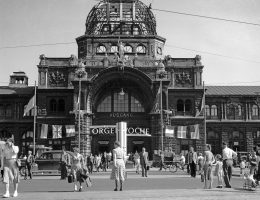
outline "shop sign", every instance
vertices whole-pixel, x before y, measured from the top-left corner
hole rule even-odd
[[[110,113],[109,117],[110,116],[112,118],[133,118],[134,117],[132,113]]]
[[[116,132],[116,127],[114,126],[90,126],[90,133],[93,135],[114,135]],[[149,132],[149,128],[145,128],[135,127],[137,128],[132,127],[128,127],[127,130],[127,135],[130,136],[151,136]]]

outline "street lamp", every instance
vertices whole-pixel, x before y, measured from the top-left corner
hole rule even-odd
[[[78,130],[78,147],[80,152],[80,144],[81,140],[80,138],[81,134],[81,130],[80,128],[81,124],[80,120],[81,120],[80,114],[81,104],[81,80],[85,75],[86,74],[85,70],[85,66],[83,62],[82,63],[82,59],[79,63],[79,67],[75,73],[79,80],[79,85],[78,102]]]
[[[158,65],[158,70],[156,72],[157,78],[159,78],[160,82],[160,90],[159,88],[160,92],[160,115],[161,131],[161,147],[163,152],[163,145],[164,147],[163,140],[163,133],[164,125],[163,118],[163,114],[162,99],[163,99],[162,96],[162,80],[166,78],[167,74],[167,70],[166,72],[165,67],[161,60],[160,61]]]

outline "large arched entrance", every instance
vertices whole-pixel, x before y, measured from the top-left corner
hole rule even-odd
[[[93,116],[92,121],[92,125],[90,128],[90,133],[92,137],[91,148],[93,153],[95,154],[112,151],[114,141],[116,140],[115,129],[116,123],[122,121],[127,122],[128,129],[127,130],[127,153],[138,151],[140,151],[143,146],[151,153],[151,140],[150,113],[154,98],[152,87],[152,81],[148,76],[136,69],[128,68],[119,69],[118,67],[111,67],[99,73],[97,77],[93,80],[91,100],[91,105]]]

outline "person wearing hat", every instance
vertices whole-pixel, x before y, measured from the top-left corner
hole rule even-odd
[[[9,188],[9,184],[12,183],[14,184],[14,192],[12,196],[15,197],[19,196],[18,195],[17,188],[18,190],[19,176],[19,168],[17,164],[17,155],[19,151],[19,150],[18,146],[14,146],[13,142],[14,142],[12,138],[7,139],[7,140],[3,150],[3,154],[2,156],[1,163],[4,169],[4,173],[3,182],[5,185],[5,193],[2,198],[6,198],[10,197]]]
[[[223,152],[222,150],[223,158],[223,168],[224,176],[224,180],[226,187],[227,188],[231,188],[231,186],[230,182],[232,174],[233,160],[237,155],[238,154],[231,149],[229,148],[228,147],[226,142],[223,142]]]
[[[34,162],[34,158],[32,154],[32,151],[28,151],[28,155],[26,159],[25,163],[27,170],[26,170],[24,179],[25,179],[26,181],[28,174],[31,180],[32,178],[31,168]],[[27,175],[27,171],[28,169],[28,173]]]
[[[111,180],[115,180],[115,187],[114,191],[118,191],[118,181],[120,184],[120,191],[124,190],[123,189],[123,183],[125,180],[125,153],[123,149],[122,150],[121,145],[119,141],[116,141],[114,144],[115,149],[114,147],[112,154],[113,154],[113,166],[110,178]]]
[[[73,147],[74,155],[72,159],[71,167],[71,171],[73,175],[74,185],[74,191],[77,191],[77,189],[80,193],[82,190],[82,182],[84,181],[81,176],[83,172],[83,168],[85,165],[83,156],[80,153],[80,152],[79,148],[75,147],[74,149]],[[77,183],[78,181],[80,186],[79,191],[77,188]]]

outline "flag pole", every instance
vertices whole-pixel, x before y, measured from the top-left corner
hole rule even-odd
[[[206,147],[207,140],[206,125],[206,110],[205,103],[206,105],[205,99],[206,101],[205,96],[206,96],[205,93],[205,85],[203,80],[203,99],[204,97],[203,102],[204,105],[202,105],[204,109],[204,143]]]
[[[163,122],[163,115],[162,100],[162,80],[160,80],[160,114],[161,128],[161,147],[163,152],[163,127],[164,129]]]
[[[33,131],[33,153],[34,157],[36,152],[35,151],[35,144],[36,130],[36,121],[37,113],[36,98],[36,82],[35,80],[34,95],[34,119],[33,126],[34,124]]]
[[[79,77],[79,90],[78,99],[79,97],[78,102],[78,113],[79,111],[78,120],[78,138],[79,136],[78,140],[79,144],[78,143],[79,152],[80,150],[81,145],[80,144],[81,140],[80,136],[81,138],[81,132],[80,127],[81,129],[80,125],[81,127],[81,120],[80,122],[81,118],[80,116],[81,102],[81,77]]]

